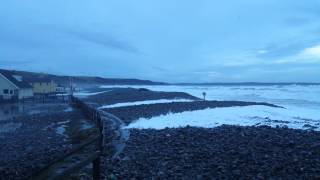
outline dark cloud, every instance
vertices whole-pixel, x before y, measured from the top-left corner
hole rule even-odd
[[[105,34],[107,33],[102,33],[92,32],[82,30],[80,31],[67,31],[67,33],[76,37],[83,40],[99,45],[109,48],[111,48],[127,52],[131,53],[135,53],[137,54],[141,53],[137,48],[133,46],[129,43],[124,41],[119,40],[116,38],[112,36]]]
[[[311,19],[303,17],[293,17],[285,19],[285,24],[289,25],[290,26],[295,26],[293,27],[298,26],[296,27],[300,26],[313,22]]]
[[[22,65],[31,64],[35,62],[36,61],[26,60],[19,61],[13,60],[0,60],[0,65],[3,66],[9,66]]]
[[[160,72],[172,72],[170,70],[162,67],[157,66],[153,66],[152,69],[153,69]]]

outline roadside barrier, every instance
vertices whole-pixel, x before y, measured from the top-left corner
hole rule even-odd
[[[98,129],[98,134],[92,137],[88,137],[86,140],[76,147],[75,147],[68,153],[64,155],[64,156],[43,168],[36,173],[27,179],[37,180],[48,179],[53,180],[60,179],[64,178],[73,173],[77,172],[88,165],[92,163],[92,176],[93,180],[101,180],[101,160],[102,156],[105,152],[105,142],[106,138],[105,137],[106,123],[102,119],[100,112],[94,108],[88,105],[79,99],[73,96],[69,99],[72,106],[82,111],[84,115],[95,123]]]

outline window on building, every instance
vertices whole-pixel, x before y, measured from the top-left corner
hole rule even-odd
[[[13,94],[13,90],[10,90],[10,94]]]
[[[3,94],[9,94],[9,90],[8,89],[4,89],[3,92]]]

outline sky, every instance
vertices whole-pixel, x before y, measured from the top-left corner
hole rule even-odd
[[[169,82],[320,82],[320,0],[258,0],[228,0],[222,1],[212,0],[84,0],[3,0],[0,7],[0,68],[32,71],[68,75],[78,75],[101,76],[109,78],[135,78]]]

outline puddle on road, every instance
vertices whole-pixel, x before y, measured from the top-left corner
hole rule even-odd
[[[92,123],[87,122],[89,121],[82,121],[81,130],[86,130],[94,127],[94,124]]]
[[[61,126],[56,128],[56,133],[64,136],[64,134],[66,130],[65,131],[66,126],[64,125]]]
[[[71,107],[69,107],[65,109],[64,112],[71,112],[75,110]]]
[[[43,113],[58,112],[64,111],[65,112],[72,112],[74,109],[67,104],[61,103],[56,104],[54,103],[49,103],[45,104],[39,103],[15,103],[13,104],[1,104],[0,107],[0,121],[10,119],[21,116],[27,115],[31,115]]]
[[[93,133],[95,134],[97,133],[97,129],[95,128],[95,124],[89,120],[85,119],[79,119],[75,120],[68,120],[59,122],[52,124],[45,129],[53,129],[56,133],[57,134],[62,136],[63,137],[63,141],[70,141],[73,143],[71,144],[76,144],[80,142],[84,139],[85,139]]]

